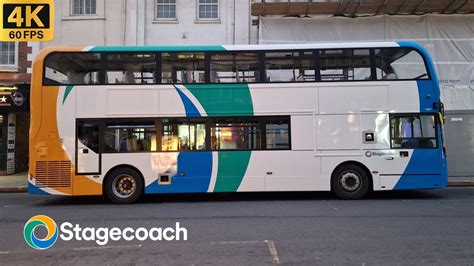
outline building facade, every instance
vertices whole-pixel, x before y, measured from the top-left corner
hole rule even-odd
[[[29,91],[30,75],[27,69],[31,67],[31,47],[25,42],[0,42],[0,175],[9,174],[28,170],[28,142],[29,120]]]

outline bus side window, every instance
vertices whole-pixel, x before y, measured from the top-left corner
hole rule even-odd
[[[93,122],[78,122],[78,127],[77,136],[80,142],[85,146],[96,153],[100,152],[99,151],[99,127],[97,123]]]
[[[370,49],[328,49],[326,50],[320,50],[320,69],[321,81],[335,81],[364,80],[371,80]]]
[[[205,83],[205,57],[203,52],[171,52],[167,53],[161,53],[161,71],[162,73],[161,82],[165,84],[174,83]]]
[[[248,51],[250,52],[240,52],[236,53],[226,52],[223,53],[219,52],[213,53],[211,57],[210,70],[210,78],[211,83],[252,83],[260,81],[260,74],[258,53]]]
[[[283,51],[285,52],[267,52],[265,55],[265,64],[266,82],[292,82],[313,81],[315,80],[314,67],[314,60],[313,53],[310,52]]]
[[[154,74],[156,70],[156,64],[155,55],[145,53],[141,54],[129,53],[107,53],[106,80],[105,84],[146,84],[155,83]]]
[[[423,79],[428,79],[429,77],[427,70],[422,57],[419,53],[414,50],[407,48],[385,48],[381,49],[375,49],[375,62],[376,66],[377,80],[395,80],[400,79],[404,80]]]
[[[436,133],[436,118],[432,115],[397,115],[391,117],[391,138],[392,148],[406,149],[421,148],[437,148]]]
[[[45,66],[45,75],[43,83],[45,85],[74,85],[99,84],[98,76],[100,65],[100,53],[69,52],[59,53],[52,53],[46,57]]]

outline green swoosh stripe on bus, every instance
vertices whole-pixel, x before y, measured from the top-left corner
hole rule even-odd
[[[187,84],[186,87],[200,103],[206,112],[208,116],[253,116],[254,112],[252,100],[248,84]],[[218,151],[218,170],[214,192],[235,192],[239,187],[247,169],[251,154],[251,151],[234,151],[232,152]]]

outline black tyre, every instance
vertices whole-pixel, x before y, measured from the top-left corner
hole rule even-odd
[[[114,170],[107,176],[105,184],[105,193],[108,199],[114,203],[121,204],[128,204],[136,202],[142,195],[144,190],[144,183],[142,178],[138,172],[132,169],[128,168],[118,168]]]
[[[344,199],[359,199],[363,197],[368,191],[370,186],[369,175],[365,169],[360,166],[356,164],[344,164],[336,169],[333,174],[331,180],[331,186],[332,190],[339,198]]]

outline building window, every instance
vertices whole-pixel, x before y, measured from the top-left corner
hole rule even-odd
[[[219,19],[219,15],[218,0],[198,0],[198,19],[201,20],[217,20]]]
[[[156,19],[159,20],[174,20],[177,18],[176,13],[176,0],[157,0]]]
[[[0,67],[13,68],[15,68],[17,64],[17,47],[18,47],[16,42],[0,42]]]
[[[95,15],[96,13],[96,0],[73,0],[72,7],[72,15]]]

